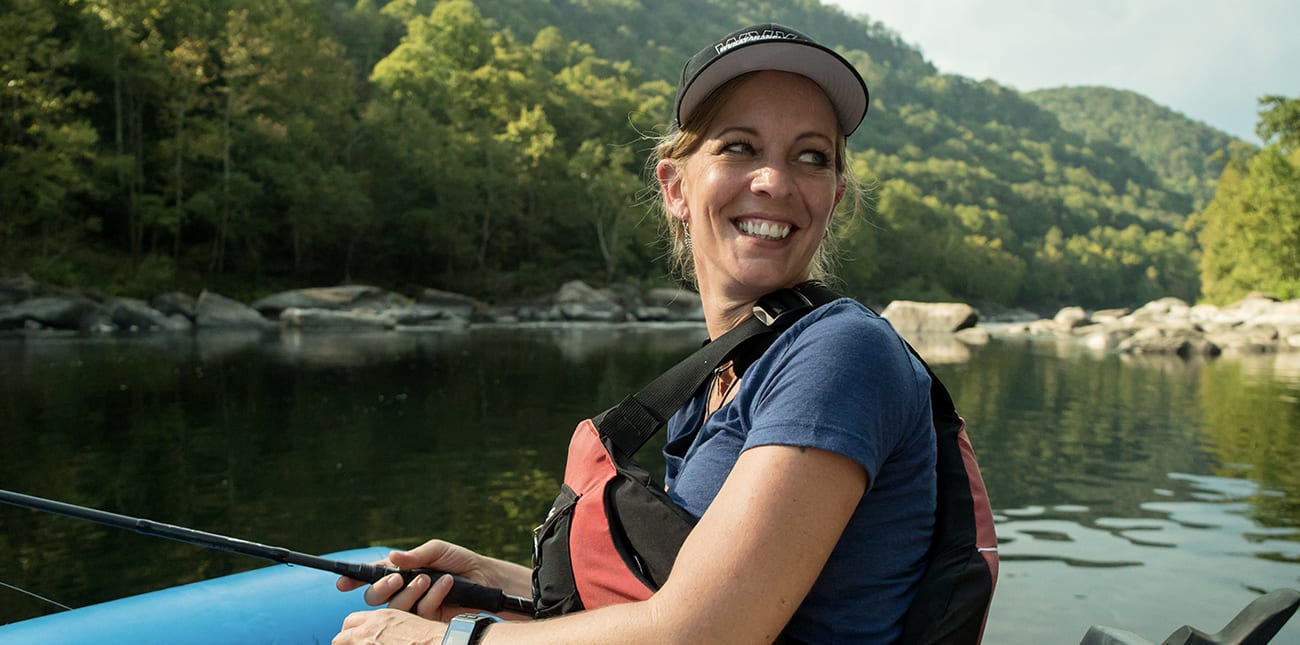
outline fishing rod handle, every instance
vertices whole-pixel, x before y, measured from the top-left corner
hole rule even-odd
[[[445,575],[452,575],[453,585],[445,599],[446,603],[492,612],[499,612],[504,609],[532,615],[533,610],[531,600],[509,596],[499,589],[481,585],[447,572],[428,568],[402,569],[372,564],[354,564],[348,563],[342,575],[373,584],[391,573],[398,573],[402,578],[405,584],[409,584],[417,575],[426,574],[432,582]]]

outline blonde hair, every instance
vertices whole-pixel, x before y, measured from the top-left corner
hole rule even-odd
[[[680,128],[673,128],[665,135],[651,138],[655,141],[654,153],[648,161],[650,175],[653,179],[658,162],[664,160],[672,162],[679,177],[688,158],[697,151],[721,109],[743,81],[755,72],[751,72],[732,79],[718,88],[697,108]],[[810,265],[811,279],[826,280],[832,279],[832,268],[839,256],[838,241],[865,201],[862,187],[853,172],[846,148],[846,138],[841,134],[835,141],[835,170],[837,178],[845,184],[844,194],[836,208],[827,232],[814,255]],[[661,214],[661,223],[668,248],[668,257],[673,274],[689,284],[695,283],[694,264],[685,222],[677,219],[669,210],[661,187],[657,181],[652,179],[651,188],[657,195],[657,207]]]

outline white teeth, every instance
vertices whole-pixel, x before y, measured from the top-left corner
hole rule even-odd
[[[757,223],[747,220],[743,220],[738,223],[739,229],[745,234],[766,239],[777,240],[785,239],[790,232],[791,226],[783,224],[775,224],[768,222]]]

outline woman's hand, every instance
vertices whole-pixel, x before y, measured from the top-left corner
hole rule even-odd
[[[424,618],[445,621],[466,609],[453,605],[444,606],[443,602],[452,586],[452,576],[442,576],[435,580],[424,574],[419,574],[406,585],[399,574],[390,574],[372,584],[364,593],[365,603],[371,606],[386,605],[391,609],[414,613]],[[410,551],[395,551],[377,564],[405,569],[427,568],[447,572],[486,586],[501,586],[485,569],[492,561],[468,549],[440,540],[432,540]],[[340,577],[335,586],[341,591],[351,591],[366,583],[347,577]]]
[[[407,612],[394,609],[380,609],[380,610],[357,612],[350,614],[343,623],[342,630],[331,642],[335,645],[389,643],[403,643],[436,645],[441,642],[446,626],[445,624],[426,620]]]

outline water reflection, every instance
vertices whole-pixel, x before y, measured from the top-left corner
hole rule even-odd
[[[926,334],[915,336],[907,340],[913,346],[926,362],[933,366],[938,365],[966,363],[971,360],[973,353],[972,348],[959,340],[951,334]]]
[[[1268,491],[1248,480],[1171,472],[1168,487],[1150,491],[1151,497],[1132,516],[1090,516],[1087,508],[1038,507],[1001,510],[997,525],[1004,569],[985,638],[991,642],[1069,642],[1069,635],[1081,636],[1091,624],[1106,624],[1136,631],[1157,643],[1183,623],[1215,632],[1256,595],[1281,587],[1295,587],[1300,579],[1300,532],[1294,527],[1269,527],[1251,518],[1252,501],[1262,496],[1286,496],[1280,491]],[[1300,626],[1289,624],[1275,640],[1279,643],[1299,642]],[[1096,568],[1096,574],[1077,573]]]
[[[613,404],[698,346],[705,334],[700,327],[521,327],[368,333],[208,334],[0,341],[0,452],[13,460],[0,473],[1,487],[316,553],[374,544],[409,546],[436,535],[526,563],[529,531],[548,507],[560,479],[568,436],[577,421]],[[1157,357],[1127,358],[1068,343],[999,341],[976,347],[917,339],[917,347],[945,381],[966,418],[997,513],[1004,562],[986,643],[1076,642],[1091,623],[1104,623],[1139,632],[1157,642],[1183,623],[1215,630],[1260,590],[1300,583],[1300,354],[1231,357],[1199,362]],[[75,606],[258,566],[258,561],[14,509],[0,508],[0,578]],[[0,622],[48,611],[24,598],[0,594]],[[1277,642],[1300,642],[1294,625]]]

